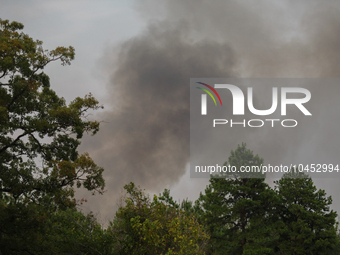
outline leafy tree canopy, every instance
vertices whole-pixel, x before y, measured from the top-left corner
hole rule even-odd
[[[171,197],[167,189],[159,198],[155,195],[152,201],[140,188],[134,186],[134,182],[124,186],[128,195],[124,201],[125,205],[121,206],[118,211],[108,230],[114,237],[114,249],[119,254],[165,254],[169,255],[176,254],[204,254],[209,237],[205,232],[203,226],[199,224],[195,216],[182,210],[179,205]]]
[[[280,200],[280,204],[277,208],[277,214],[279,217],[278,232],[280,237],[278,241],[278,246],[281,254],[328,254],[335,249],[339,242],[337,235],[337,228],[336,221],[337,213],[329,209],[332,202],[332,198],[326,196],[325,190],[318,190],[309,176],[294,169],[292,171],[284,175],[280,180],[275,182],[278,196]]]
[[[267,254],[273,251],[271,246],[272,238],[272,231],[270,227],[271,219],[269,214],[276,200],[274,191],[264,182],[265,178],[245,178],[236,173],[219,176],[211,176],[210,183],[207,187],[204,194],[200,195],[199,202],[202,211],[201,216],[201,221],[206,223],[211,235],[211,252],[217,254]],[[263,159],[248,149],[244,143],[232,152],[226,163],[237,167],[238,171],[241,166],[259,166],[263,163]],[[257,176],[264,177],[262,174]]]
[[[60,61],[62,65],[69,65],[74,58],[75,52],[73,47],[58,47],[51,51],[43,49],[42,41],[33,39],[21,31],[23,27],[22,23],[0,20],[0,247],[8,246],[15,238],[24,240],[34,229],[38,231],[43,221],[52,210],[74,207],[74,188],[82,186],[88,190],[102,192],[104,185],[104,180],[102,176],[103,168],[97,166],[86,152],[79,156],[77,149],[84,132],[95,134],[99,129],[99,122],[86,119],[89,111],[101,108],[96,99],[90,94],[82,98],[78,97],[68,104],[51,89],[49,77],[44,73],[45,66],[54,61]]]
[[[200,222],[206,225],[208,232],[211,236],[209,243],[209,254],[323,254],[339,254],[339,238],[337,232],[336,212],[329,209],[332,202],[331,197],[327,197],[324,190],[318,190],[309,176],[294,169],[288,173],[284,174],[282,178],[275,182],[276,186],[273,190],[264,182],[264,178],[245,178],[238,174],[211,176],[210,183],[205,190],[205,194],[201,194],[197,204],[199,209],[195,211],[200,215]],[[243,165],[259,165],[263,163],[263,159],[254,154],[243,144],[232,152],[226,163],[239,167]]]

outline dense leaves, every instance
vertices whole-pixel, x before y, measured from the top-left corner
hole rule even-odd
[[[205,189],[205,194],[200,196],[200,201],[202,209],[202,221],[206,223],[211,235],[211,252],[218,254],[268,254],[272,252],[271,242],[273,238],[270,226],[272,220],[270,213],[273,207],[275,200],[275,194],[264,181],[264,178],[243,178],[237,174],[222,176],[212,176],[209,186]],[[248,150],[244,143],[235,150],[231,152],[231,155],[226,163],[236,167],[240,170],[240,166],[251,165],[262,165],[263,159],[258,156],[253,155],[252,151]]]
[[[264,178],[244,178],[237,174],[221,176],[212,176],[210,183],[206,189],[205,194],[201,194],[198,203],[200,207],[200,220],[204,222],[211,236],[209,254],[333,254],[339,251],[339,240],[337,233],[336,213],[330,210],[332,199],[326,196],[326,192],[315,187],[311,178],[295,169],[291,169],[289,173],[285,174],[280,180],[275,182],[276,186],[273,190],[264,182]],[[243,144],[233,152],[226,163],[235,166],[239,169],[243,165],[260,165],[264,160],[255,155]]]
[[[293,171],[284,175],[280,180],[276,182],[278,190],[278,194],[281,203],[277,211],[279,218],[279,225],[278,232],[280,237],[278,243],[278,247],[282,254],[327,254],[335,248],[338,242],[336,224],[336,220],[337,214],[329,208],[332,202],[331,197],[326,197],[325,190],[319,190],[315,187],[311,178],[302,173]]]
[[[65,100],[57,95],[50,87],[49,77],[43,71],[45,66],[54,61],[61,61],[61,65],[68,65],[74,58],[74,47],[58,47],[53,51],[44,50],[41,41],[34,40],[22,32],[23,24],[6,20],[0,20],[0,247],[14,253],[22,254],[26,253],[30,254],[32,245],[37,244],[36,249],[42,249],[42,234],[45,229],[49,216],[57,209],[63,210],[75,206],[73,198],[74,188],[82,186],[88,190],[102,192],[104,185],[104,180],[102,176],[103,169],[95,164],[88,154],[78,155],[77,149],[84,132],[95,134],[99,128],[99,122],[87,120],[87,112],[101,107],[91,93],[83,98],[77,98],[67,105]]]
[[[195,216],[187,213],[181,209],[179,205],[172,200],[167,189],[161,197],[154,196],[152,201],[146,196],[142,190],[137,187],[132,183],[125,186],[128,196],[125,200],[125,205],[120,207],[113,222],[111,224],[109,230],[115,238],[114,245],[119,254],[165,254],[169,255],[176,254],[204,254],[206,244],[209,237],[204,231],[203,226],[199,224]]]

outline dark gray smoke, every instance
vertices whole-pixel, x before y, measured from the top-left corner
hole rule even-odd
[[[184,173],[189,157],[189,77],[205,77],[209,76],[218,77],[230,77],[235,76],[234,68],[235,56],[228,44],[215,42],[207,39],[192,43],[187,36],[188,32],[188,25],[184,22],[168,23],[158,22],[149,26],[145,33],[123,43],[118,52],[113,52],[118,56],[116,60],[116,69],[112,74],[111,80],[108,91],[114,109],[98,117],[104,122],[98,135],[86,141],[84,145],[91,149],[91,154],[106,170],[107,193],[106,198],[112,200],[118,197],[113,195],[125,184],[131,181],[141,184],[146,187],[156,190],[162,189],[166,185],[177,182]]]
[[[189,160],[189,78],[230,77],[338,77],[340,58],[340,18],[339,14],[340,3],[332,0],[319,4],[315,1],[301,3],[272,1],[206,1],[202,0],[180,1],[162,1],[150,0],[138,2],[137,8],[139,12],[149,23],[148,27],[143,33],[128,40],[106,52],[103,63],[107,63],[105,69],[110,71],[110,82],[107,87],[109,111],[96,117],[106,122],[101,125],[99,134],[83,142],[83,149],[89,151],[97,163],[104,167],[108,193],[91,203],[91,207],[110,218],[115,210],[114,206],[124,184],[132,181],[150,190],[158,191],[175,183],[184,175],[186,166]],[[317,147],[321,154],[330,152],[332,156],[337,147],[337,128],[328,128],[327,134],[317,138],[318,128],[324,128],[319,124],[300,131],[289,139],[282,134],[276,134],[270,137],[252,133],[240,137],[236,135],[230,138],[230,149],[235,149],[238,143],[247,142],[250,148],[269,161],[299,156],[306,158]],[[332,96],[339,94],[340,87],[325,92]],[[200,186],[193,189],[194,197],[205,187]],[[313,109],[322,104],[321,99],[315,98]],[[339,109],[334,109],[329,114],[339,117]],[[315,86],[311,89],[316,92],[323,88]],[[320,146],[327,146],[325,153],[321,150]],[[325,120],[318,120],[321,124],[330,116],[325,116]],[[191,194],[182,194],[183,199]],[[296,154],[296,147],[302,154]],[[188,179],[189,186],[193,180]]]

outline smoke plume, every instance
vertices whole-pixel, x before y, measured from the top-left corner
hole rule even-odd
[[[136,6],[138,13],[144,17],[148,25],[144,32],[106,51],[103,62],[110,78],[107,88],[107,112],[95,117],[103,121],[100,132],[96,136],[85,139],[82,149],[89,151],[97,163],[104,167],[108,193],[91,203],[90,207],[112,218],[115,203],[124,184],[132,181],[150,190],[157,191],[175,184],[185,173],[185,168],[189,161],[189,78],[229,77],[247,78],[308,77],[338,77],[340,58],[340,19],[339,12],[340,4],[336,1],[319,2],[273,1],[218,1],[193,0],[185,1],[169,0],[163,1],[150,0],[138,2]],[[333,109],[314,126],[299,131],[289,138],[279,133],[268,136],[255,132],[235,134],[229,138],[230,149],[235,149],[238,143],[247,142],[250,148],[266,160],[274,161],[291,157],[307,159],[317,151],[322,155],[334,156],[337,148],[337,129],[320,124],[327,122],[331,115],[339,119],[339,109]],[[334,98],[340,91],[340,86],[324,91],[324,97],[314,98],[312,108],[317,112],[320,106],[329,107],[321,101],[330,98]],[[315,85],[310,88],[312,93],[319,93],[324,88]],[[191,191],[197,195],[205,186],[198,186]],[[321,128],[327,128],[319,138],[317,135]],[[187,189],[176,186],[178,194]],[[183,198],[191,195],[183,193]],[[188,186],[193,181],[188,179]],[[296,154],[296,147],[300,153]],[[322,145],[326,151],[321,150]]]

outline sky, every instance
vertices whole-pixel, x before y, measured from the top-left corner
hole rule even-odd
[[[50,76],[52,88],[68,101],[91,92],[104,106],[104,110],[92,114],[93,118],[102,121],[100,132],[94,137],[85,136],[79,151],[88,151],[97,164],[105,168],[106,192],[103,196],[93,196],[83,191],[78,191],[77,196],[87,198],[88,203],[83,206],[83,211],[93,211],[105,222],[113,218],[124,184],[133,181],[151,193],[159,193],[166,187],[177,200],[189,199],[195,200],[208,183],[208,179],[194,179],[189,177],[189,78],[202,77],[255,78],[339,78],[340,58],[340,5],[338,1],[292,0],[280,1],[260,0],[256,1],[216,0],[212,1],[202,0],[128,0],[124,1],[114,0],[64,0],[60,1],[42,0],[0,0],[0,18],[23,23],[25,33],[36,39],[42,40],[45,49],[52,49],[58,46],[73,46],[76,50],[76,57],[70,66],[63,67],[57,63],[50,64],[45,71]],[[236,135],[229,139],[230,147],[226,154],[242,142],[248,143],[249,147],[266,160],[289,158],[292,144],[299,148],[297,157],[307,159],[314,153],[336,157],[338,145],[336,125],[306,127],[294,136],[294,141],[278,134],[272,137],[247,136],[243,137]],[[338,179],[319,178],[315,180],[316,185],[333,197],[333,209],[340,211]],[[327,91],[315,86],[314,91],[322,92],[324,96],[314,102],[322,105],[322,99],[335,97],[340,91],[337,87]],[[335,119],[340,111],[337,106],[328,114]],[[329,121],[326,117],[317,123]],[[267,182],[272,185],[272,179]]]

